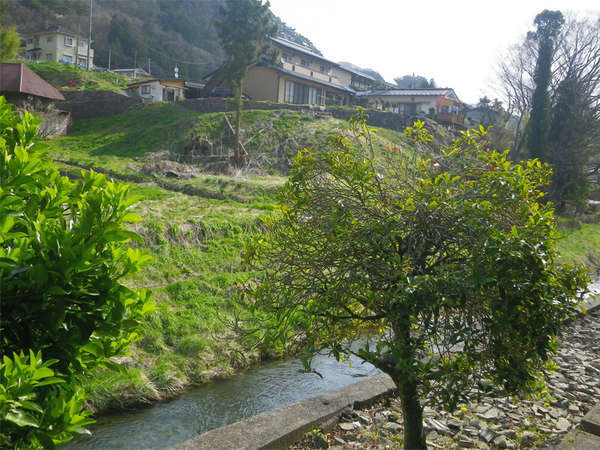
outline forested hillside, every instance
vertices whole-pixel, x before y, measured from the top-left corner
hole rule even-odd
[[[198,80],[204,74],[218,66],[224,57],[216,34],[215,23],[222,0],[93,0],[93,39],[95,43],[95,65],[104,67],[108,66],[109,47],[112,51],[111,68],[132,68],[135,60],[138,66],[147,69],[149,64],[152,73],[157,76],[172,76],[174,67],[178,66],[185,79]],[[6,22],[10,25],[16,25],[21,34],[58,27],[87,36],[88,24],[89,0],[7,0]],[[287,38],[318,51],[308,39],[286,25],[275,16],[274,21],[279,24],[281,34]]]

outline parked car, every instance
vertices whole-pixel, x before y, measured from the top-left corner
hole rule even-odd
[[[217,87],[212,90],[212,91],[209,97],[230,98],[234,97],[234,93],[232,88],[226,87]],[[246,94],[242,93],[242,99],[245,100],[250,100],[250,98]]]

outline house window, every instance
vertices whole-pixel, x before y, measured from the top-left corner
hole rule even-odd
[[[64,45],[67,46],[73,46],[73,39],[69,37],[64,37]]]
[[[64,61],[68,62],[72,62],[73,60],[73,59],[72,55],[63,54],[65,55],[63,57]]]
[[[86,45],[84,41],[79,41],[79,47],[84,47]]]
[[[284,53],[282,55],[282,60],[286,62],[291,63],[293,58],[292,57],[291,55]]]
[[[87,67],[87,59],[85,58],[80,58],[82,57],[78,58],[78,65],[83,67]]]
[[[30,38],[28,40],[27,38],[26,44],[29,45],[33,44],[33,40],[34,39]]]
[[[53,37],[52,36],[48,36],[46,41],[49,43],[53,41]]]
[[[52,53],[47,53],[46,56],[46,60],[50,61],[54,59],[53,58]]]
[[[147,85],[143,85],[142,87],[141,85],[141,94],[144,95],[150,95],[151,93],[151,86]]]
[[[320,65],[320,71],[323,73],[329,73],[331,69],[331,67],[326,65]]]
[[[322,100],[322,89],[312,87],[302,84],[286,80],[285,85],[284,101],[287,103],[296,104],[321,104]]]
[[[309,61],[302,59],[301,61],[301,65],[305,67],[309,67],[310,65]]]

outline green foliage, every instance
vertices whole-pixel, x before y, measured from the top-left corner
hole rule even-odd
[[[263,4],[263,0],[226,0],[225,5],[220,8],[221,20],[217,22],[217,31],[223,50],[228,58],[223,67],[223,72],[226,80],[230,83],[234,90],[234,95],[237,108],[236,114],[235,131],[234,163],[237,167],[241,167],[245,161],[240,147],[240,133],[242,110],[242,81],[251,65],[255,64],[269,53],[274,54],[269,38],[277,33],[277,27],[273,21],[272,14],[269,9],[269,1]]]
[[[16,58],[20,50],[21,45],[20,40],[15,27],[7,27],[1,24],[0,25],[0,61],[11,60]]]
[[[539,46],[534,78],[535,88],[532,100],[532,106],[527,145],[531,157],[547,161],[550,124],[550,97],[548,91],[552,76],[551,66],[554,53],[554,42],[564,22],[563,14],[559,11],[553,11],[545,10],[536,16],[534,22],[537,26],[536,33],[531,33],[528,37],[537,41]]]
[[[0,264],[0,275],[3,312],[0,324],[3,352],[17,352],[24,348],[42,350],[47,357],[59,359],[57,367],[66,372],[77,371],[121,352],[135,336],[134,330],[145,312],[151,310],[153,304],[146,293],[133,291],[119,284],[119,279],[131,272],[137,271],[145,259],[139,251],[122,245],[138,236],[123,228],[122,222],[140,219],[126,211],[136,200],[127,196],[128,186],[110,182],[102,175],[91,172],[82,172],[83,179],[75,183],[61,176],[54,166],[35,152],[34,138],[37,120],[26,113],[21,119],[1,99],[0,104]]]
[[[42,361],[41,352],[35,353],[30,350],[28,355],[14,353],[11,359],[5,355],[0,363],[0,442],[3,447],[28,448],[52,448],[56,445],[71,440],[74,433],[80,434],[89,433],[84,426],[94,422],[89,416],[89,411],[81,411],[83,404],[83,396],[81,392],[66,383],[66,379],[49,368],[58,360]]]
[[[219,9],[222,19],[217,24],[218,35],[224,51],[228,58],[225,70],[229,81],[240,83],[246,74],[248,67],[258,62],[260,57],[270,48],[269,37],[276,34],[277,28],[273,23],[268,1],[264,3],[260,0],[226,0],[224,5]]]
[[[0,61],[10,60],[16,58],[20,50],[21,44],[20,39],[15,27],[8,27],[3,24],[3,17],[5,6],[2,0],[0,0]]]
[[[399,388],[405,416],[405,448],[422,448],[425,444],[422,429],[422,409],[419,399],[428,392],[434,400],[453,409],[476,380],[485,377],[504,387],[507,393],[535,387],[536,375],[556,349],[555,338],[576,312],[578,290],[585,287],[586,277],[581,269],[556,265],[554,216],[550,207],[540,203],[540,187],[549,181],[550,169],[536,160],[516,165],[507,160],[507,154],[485,148],[485,129],[466,132],[434,160],[421,158],[415,164],[401,153],[393,152],[375,160],[370,142],[370,131],[361,120],[352,124],[355,140],[342,136],[332,139],[328,153],[300,152],[281,197],[281,211],[265,222],[266,230],[248,247],[246,259],[265,271],[257,287],[247,292],[249,315],[242,315],[243,329],[261,335],[265,346],[312,353],[327,347],[335,356],[355,352],[350,345],[369,332],[369,342],[356,353],[392,376]],[[415,133],[419,142],[429,138],[423,133]]]
[[[567,206],[571,205],[581,212],[585,209],[590,188],[587,182],[587,174],[588,164],[595,151],[594,135],[588,131],[597,127],[599,124],[589,103],[590,96],[583,84],[574,78],[566,78],[559,86],[557,90],[557,102],[552,112],[552,126],[550,132],[550,150],[547,156],[549,162],[553,168],[553,175],[550,196],[559,212],[565,212]]]
[[[394,78],[394,81],[399,89],[413,89],[432,88],[436,88],[436,83],[432,77],[429,81],[426,77],[419,75],[413,75],[406,75],[399,77]]]

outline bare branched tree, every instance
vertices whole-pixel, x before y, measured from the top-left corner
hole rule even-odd
[[[552,76],[550,84],[550,97],[552,105],[556,104],[558,87],[567,79],[576,80],[586,94],[587,106],[591,110],[596,121],[596,126],[589,127],[590,141],[596,148],[595,155],[592,159],[598,167],[591,167],[591,173],[600,173],[600,156],[598,156],[598,144],[600,140],[600,130],[597,125],[600,120],[600,16],[584,18],[578,18],[571,14],[567,14],[565,23],[557,39],[552,65]],[[508,118],[517,117],[517,124],[511,153],[512,159],[521,159],[523,149],[524,137],[527,133],[527,122],[531,107],[532,96],[535,88],[533,77],[538,56],[538,43],[529,36],[522,43],[511,47],[498,65],[498,76],[507,109]]]

